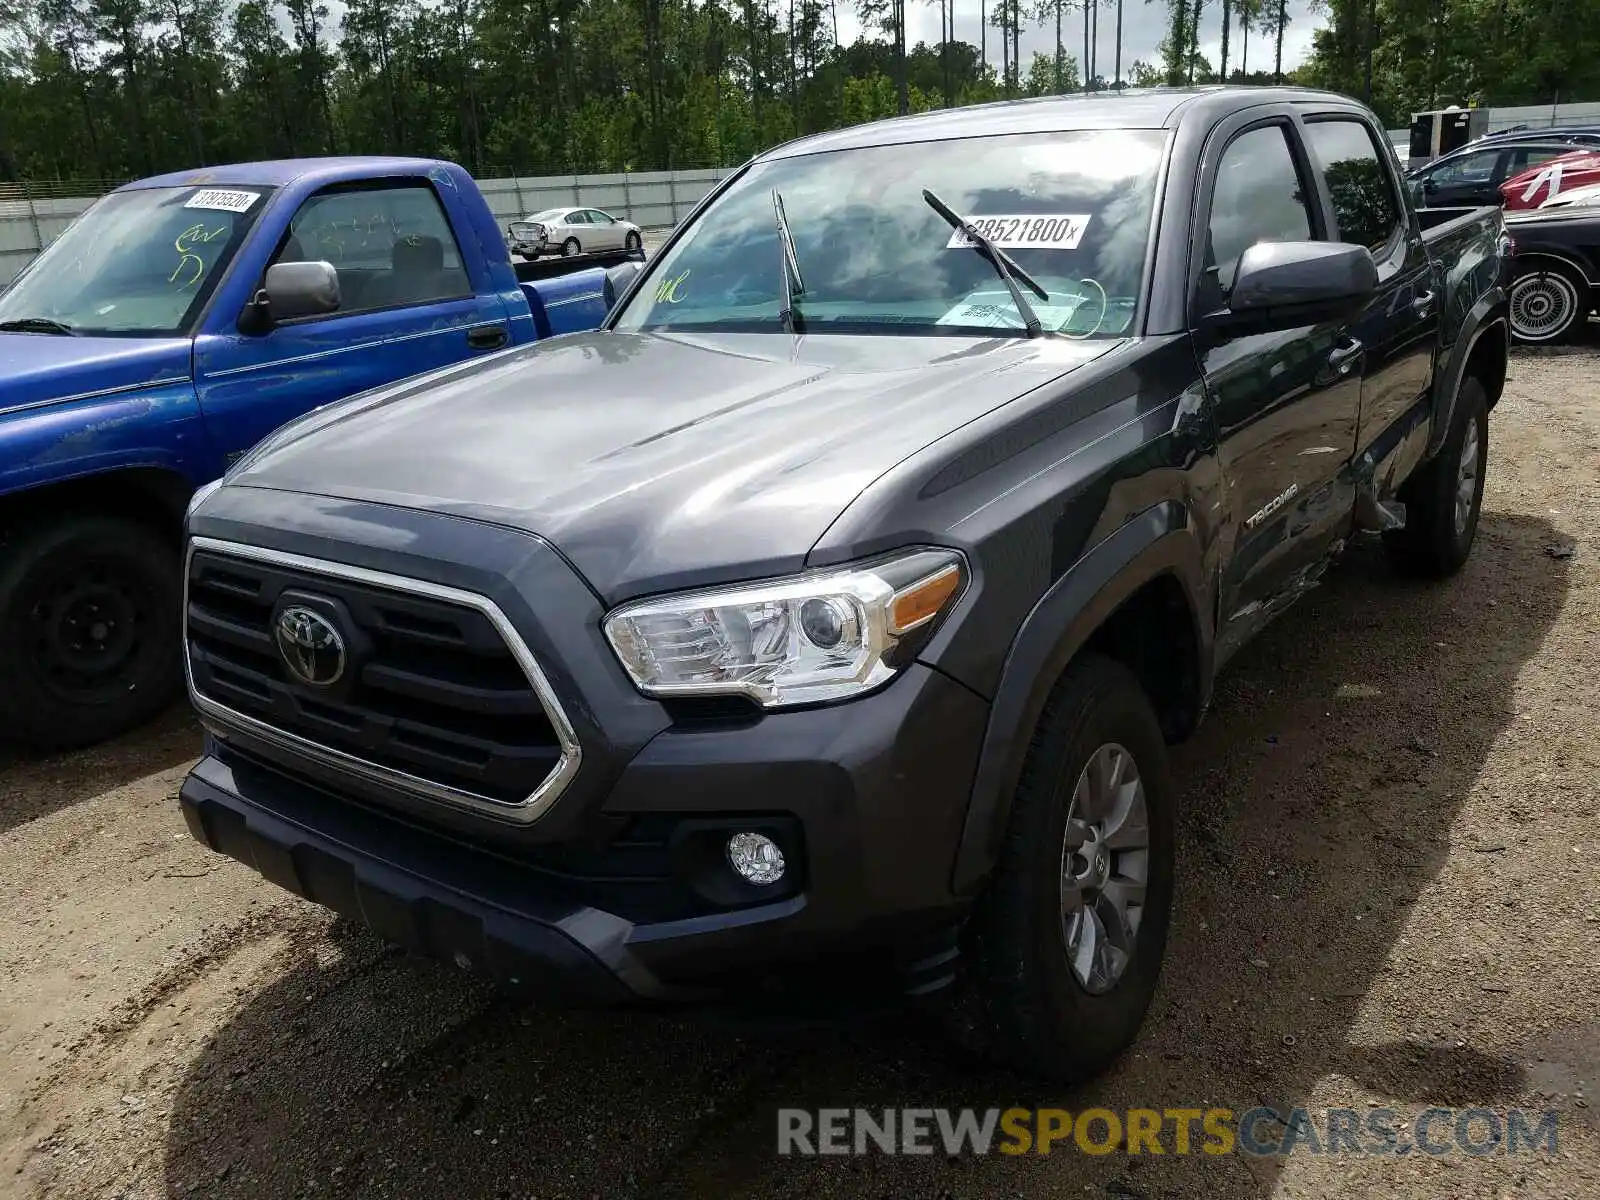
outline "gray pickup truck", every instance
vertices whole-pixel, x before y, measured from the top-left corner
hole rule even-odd
[[[1382,536],[1402,569],[1447,577],[1469,556],[1481,502],[1489,423],[1506,371],[1505,235],[1497,209],[1448,214],[1424,231],[1375,117],[1345,97],[1301,90],[1227,88],[1029,101],[924,114],[810,137],[763,154],[722,184],[647,266],[615,269],[621,292],[603,328],[508,351],[332,405],[276,433],[194,502],[187,523],[186,649],[191,695],[209,734],[180,794],[194,837],[392,939],[550,1001],[781,1004],[817,994],[941,993],[1002,1060],[1055,1079],[1092,1075],[1136,1037],[1163,959],[1174,876],[1175,798],[1165,748],[1196,729],[1220,667],[1363,530]]]

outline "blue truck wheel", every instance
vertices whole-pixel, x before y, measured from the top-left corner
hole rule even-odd
[[[175,699],[180,681],[179,573],[175,545],[142,523],[86,513],[22,527],[5,536],[0,581],[0,732],[40,749],[62,749],[91,744],[123,732],[156,715]]]

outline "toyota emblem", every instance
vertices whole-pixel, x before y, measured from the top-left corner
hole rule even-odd
[[[290,605],[279,611],[274,624],[274,636],[280,655],[291,674],[299,681],[317,687],[329,687],[343,676],[346,664],[346,650],[344,640],[335,626],[319,612],[301,605]]]

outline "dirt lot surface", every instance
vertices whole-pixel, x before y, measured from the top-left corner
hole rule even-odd
[[[1202,735],[1174,755],[1183,800],[1180,877],[1168,967],[1141,1042],[1114,1074],[1068,1095],[1042,1095],[1017,1079],[960,1066],[911,1023],[799,1031],[739,1031],[655,1017],[545,1014],[511,1006],[456,971],[408,959],[189,840],[173,797],[200,740],[186,713],[109,747],[61,759],[0,759],[0,1195],[26,1197],[567,1197],[786,1196],[799,1197],[1600,1196],[1600,462],[1600,354],[1518,356],[1506,399],[1493,416],[1487,505],[1473,559],[1457,580],[1435,587],[1396,580],[1373,547],[1363,547],[1228,669]],[[793,1159],[774,1154],[778,1106],[1006,1105],[1020,1102],[1082,1107],[1394,1107],[1408,1120],[1426,1106],[1556,1109],[1559,1152],[1524,1156],[1091,1156],[1058,1147],[1049,1157]]]

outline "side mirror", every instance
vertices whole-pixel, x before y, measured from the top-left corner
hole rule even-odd
[[[328,261],[281,262],[267,268],[262,287],[241,316],[240,328],[247,333],[263,333],[279,322],[305,316],[321,315],[337,311],[341,304],[341,290],[337,270]]]
[[[641,263],[629,259],[606,270],[602,287],[603,295],[608,313],[615,308],[618,300],[642,271]]]
[[[1346,318],[1360,311],[1377,291],[1377,269],[1368,248],[1342,243],[1311,241],[1259,242],[1246,250],[1239,261],[1227,307],[1206,317],[1205,325],[1233,334],[1263,333]]]
[[[1435,182],[1432,177],[1424,177],[1421,182],[1421,188],[1426,193],[1432,193],[1436,191],[1438,186]]]

